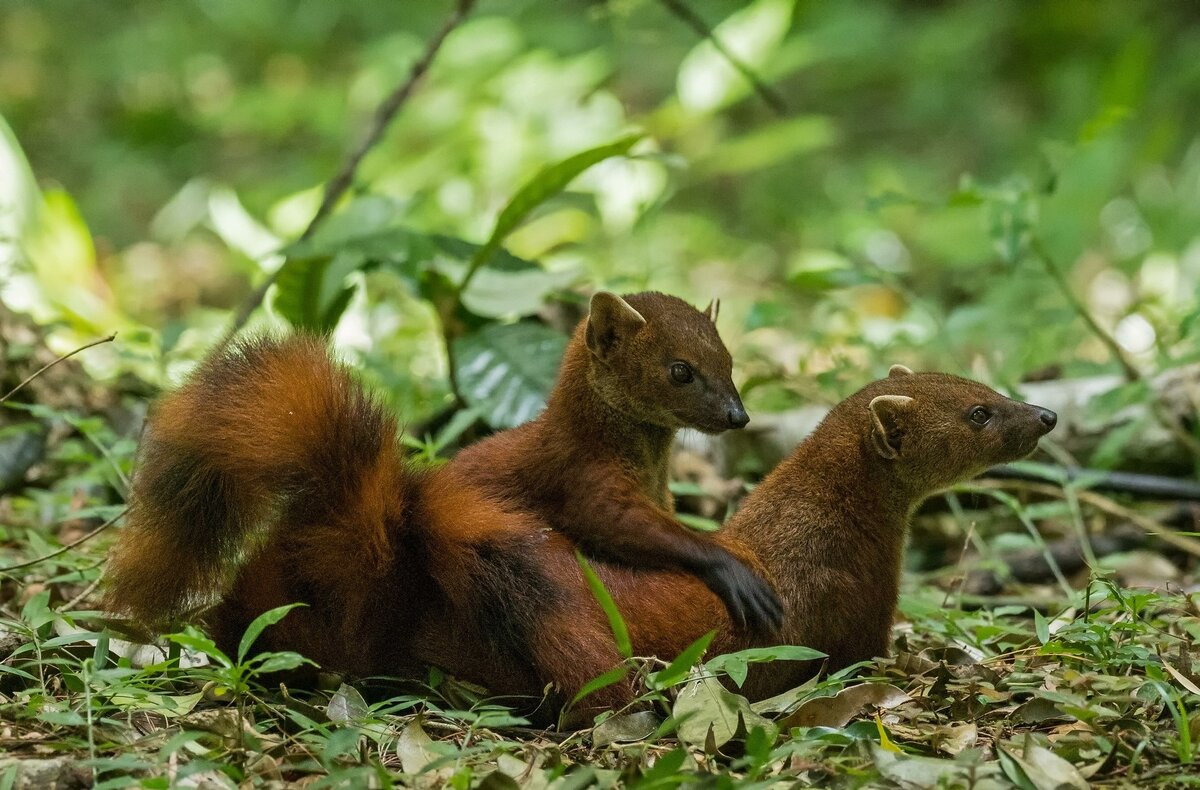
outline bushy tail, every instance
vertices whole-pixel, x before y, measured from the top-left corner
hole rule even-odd
[[[163,624],[213,600],[225,590],[243,559],[277,531],[287,531],[289,560],[304,565],[301,576],[337,583],[337,578],[353,571],[362,574],[391,560],[392,530],[398,528],[410,480],[398,445],[396,421],[354,382],[345,368],[332,360],[323,341],[309,335],[243,340],[207,359],[184,386],[164,398],[154,409],[140,449],[126,525],[109,558],[107,608],[148,625]]]

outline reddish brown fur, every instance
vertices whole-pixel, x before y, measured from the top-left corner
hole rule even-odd
[[[250,619],[267,608],[298,600],[310,603],[264,633],[262,647],[298,649],[327,666],[356,672],[417,677],[427,663],[505,693],[537,694],[550,681],[567,695],[618,661],[605,619],[580,574],[572,543],[533,515],[479,489],[463,464],[426,472],[405,468],[394,448],[394,424],[354,386],[314,339],[294,338],[245,344],[232,355],[208,362],[192,381],[158,408],[142,453],[129,525],[112,555],[109,605],[157,624],[225,591],[225,580],[241,567],[235,585],[206,617],[223,645],[233,645]],[[783,639],[828,651],[835,667],[886,652],[904,530],[913,509],[929,493],[991,465],[1028,454],[1050,423],[1041,410],[1005,399],[983,386],[941,374],[898,375],[872,385],[835,408],[819,429],[764,481],[717,539],[737,556],[758,557],[772,574],[787,605]],[[637,653],[671,657],[709,629],[718,629],[717,651],[761,643],[731,623],[714,595],[693,576],[676,571],[643,572],[599,562],[598,569],[625,616]],[[814,668],[777,663],[752,674],[747,692],[760,697],[791,685]],[[909,395],[912,403],[888,415],[883,437],[872,427],[870,402],[877,395]],[[995,420],[984,430],[964,424],[963,413],[980,402],[995,410]],[[614,704],[629,698],[629,684],[610,687],[592,699],[593,704]],[[245,548],[260,519],[269,531],[257,551]],[[898,457],[881,456],[881,442]]]
[[[303,559],[302,572],[352,589],[361,576],[379,576],[389,565],[392,539],[409,488],[396,443],[395,421],[367,398],[342,368],[333,364],[319,340],[299,336],[277,343],[263,341],[240,344],[227,354],[206,361],[185,387],[159,402],[139,454],[139,467],[124,535],[111,555],[108,575],[110,604],[147,624],[177,617],[220,594],[230,582],[231,560],[253,549],[255,538],[264,539],[276,529],[292,532]],[[341,545],[357,559],[353,568],[329,548]],[[362,602],[351,596],[345,603],[356,608]]]
[[[554,581],[502,557],[535,556],[548,539],[541,519],[556,496],[585,530],[586,543],[619,546],[611,555],[645,565],[644,551],[661,551],[653,563],[668,567],[683,561],[710,574],[734,565],[768,595],[770,590],[710,540],[692,537],[674,518],[665,474],[673,429],[684,424],[715,429],[727,423],[731,404],[742,410],[729,376],[730,360],[709,317],[673,297],[646,293],[629,298],[648,318],[635,328],[596,315],[577,332],[546,415],[530,430],[499,437],[463,462],[429,473],[407,468],[396,445],[396,425],[329,357],[322,341],[302,336],[245,342],[205,362],[188,383],[158,404],[143,444],[127,527],[112,554],[107,605],[145,624],[161,626],[211,604],[203,618],[227,648],[263,610],[297,600],[309,604],[270,630],[262,645],[299,650],[322,664],[363,674],[405,672],[426,661],[480,670],[500,686],[528,689],[532,678],[570,688],[584,682],[571,658],[580,648],[538,619],[558,590],[581,580],[573,559]],[[681,357],[691,363],[700,382],[694,387],[675,387],[667,381],[668,365]],[[590,619],[594,662],[615,658],[603,621]],[[604,365],[591,364],[587,333],[605,340]],[[637,541],[621,521],[622,513],[655,529]],[[583,499],[588,492],[605,505],[598,521]],[[549,675],[516,663],[556,667]],[[479,642],[476,653],[460,647],[470,637]],[[590,598],[578,606],[600,613]],[[629,538],[606,540],[604,529]],[[603,294],[605,304],[627,305]]]
[[[888,378],[872,384],[837,406],[818,428],[757,487],[719,536],[733,552],[754,552],[765,565],[785,604],[785,621],[776,643],[802,644],[827,652],[831,670],[886,653],[898,588],[904,536],[913,511],[930,494],[992,466],[1026,456],[1055,422],[1052,412],[1005,398],[981,384],[945,374],[913,374],[900,370]],[[712,650],[720,653],[763,644],[765,640],[731,629],[725,613],[697,580],[678,573],[636,573],[610,566],[600,566],[601,575],[624,616],[637,654],[671,658],[709,630],[719,631]],[[766,697],[798,684],[818,668],[814,665],[777,662],[755,668],[744,690],[751,698]],[[901,395],[913,399],[892,425],[888,439],[899,450],[896,458],[883,458],[877,445],[869,404],[879,395]],[[983,406],[995,413],[987,426],[976,426],[966,417],[974,406]],[[564,552],[538,560],[545,565],[568,565],[571,559]],[[588,592],[577,588],[568,607],[579,605]]]

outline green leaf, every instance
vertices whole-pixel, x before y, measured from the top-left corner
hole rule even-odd
[[[721,526],[719,522],[693,514],[678,512],[675,515],[676,519],[690,528],[705,532],[715,532],[719,530]]]
[[[652,737],[662,724],[660,716],[653,710],[644,710],[631,713],[622,713],[608,717],[592,731],[593,746],[600,747],[615,743],[631,743],[645,740]]]
[[[687,774],[681,772],[688,755],[685,749],[678,748],[658,756],[652,767],[645,771],[636,787],[653,788],[661,787],[663,788],[679,786],[687,778]]]
[[[359,721],[367,716],[369,708],[365,700],[361,694],[355,687],[342,683],[330,700],[327,707],[327,714],[331,721],[343,724]]]
[[[266,611],[254,619],[246,629],[239,644],[237,657],[239,664],[243,663],[249,650],[252,645],[266,628],[279,622],[292,610],[305,604],[293,603]]]
[[[325,333],[334,329],[353,295],[355,289],[344,285],[346,276],[364,266],[365,258],[349,253],[342,253],[332,257],[304,258],[291,258],[285,262],[276,279],[276,291],[273,303],[274,309],[297,327]]]
[[[1035,609],[1033,611],[1035,623],[1035,630],[1038,640],[1042,645],[1046,645],[1049,641],[1050,637],[1049,630],[1049,621],[1039,610]]]
[[[169,634],[165,637],[170,641],[183,647],[203,654],[215,659],[218,663],[227,668],[233,667],[233,663],[229,657],[216,646],[215,642],[191,628],[181,633]]]
[[[530,420],[544,408],[546,398],[557,376],[558,366],[567,342],[564,335],[538,323],[524,322],[510,325],[488,324],[477,331],[454,340],[453,359],[460,392],[469,406],[477,410],[489,425],[497,429],[511,428]]]
[[[705,665],[706,670],[713,673],[726,673],[739,688],[744,682],[748,673],[748,664],[781,660],[792,661],[810,661],[825,658],[826,654],[808,647],[789,645],[779,645],[770,647],[752,648],[718,656],[708,661]]]
[[[518,273],[532,271],[544,271],[538,263],[514,255],[502,247],[497,247],[490,252],[482,267],[494,271],[508,273]],[[482,255],[484,246],[453,237],[441,235],[433,235],[428,238],[440,252],[463,261],[471,261],[477,256]]]
[[[254,670],[256,674],[267,674],[294,669],[305,664],[314,665],[314,662],[295,652],[285,651],[259,654],[255,659],[261,662]]]
[[[755,727],[762,727],[772,744],[778,735],[779,729],[774,723],[752,710],[749,702],[743,697],[727,690],[713,675],[695,672],[691,681],[679,691],[671,714],[678,724],[677,735],[682,742],[702,748],[719,748],[739,734],[743,736]]]
[[[112,693],[106,698],[109,703],[124,711],[150,711],[168,718],[187,715],[204,696],[201,692],[185,695],[167,695],[150,692],[136,686],[130,685]]]
[[[651,675],[650,680],[656,688],[662,689],[672,686],[686,678],[690,670],[701,658],[715,636],[716,631],[709,631],[686,648],[664,669]]]
[[[353,294],[353,289],[345,285],[346,276],[354,272],[384,268],[416,288],[423,268],[438,259],[456,263],[461,269],[480,252],[482,246],[449,236],[422,233],[396,223],[402,208],[388,198],[369,196],[355,200],[345,209],[332,216],[311,239],[295,243],[282,251],[288,259],[277,276],[274,304],[276,310],[296,326],[326,332],[334,328]],[[529,278],[547,277],[547,273],[537,264],[496,248],[482,264],[487,270],[525,279],[506,292],[521,295],[530,290]],[[538,292],[543,294],[550,287],[543,284]],[[559,283],[565,278],[558,276],[552,282]],[[480,298],[486,303],[488,296],[486,292]]]
[[[601,580],[582,553],[577,550],[575,555],[591,591],[605,613],[614,636],[618,650],[623,657],[628,658],[632,657],[632,646],[626,625],[614,601]]]
[[[551,295],[567,288],[581,279],[581,273],[576,269],[561,271],[549,271],[539,268],[515,272],[494,270],[486,265],[476,275],[461,295],[462,304],[475,315],[491,318],[501,318],[511,316],[525,317],[536,314],[545,304]]]
[[[614,141],[576,154],[543,169],[520,188],[501,212],[487,241],[473,254],[460,288],[464,290],[479,268],[489,261],[507,236],[521,224],[530,213],[540,205],[563,190],[578,176],[593,165],[612,157],[624,155],[642,138],[642,134],[632,134]]]
[[[572,705],[598,690],[605,688],[621,681],[628,673],[629,667],[623,664],[604,673],[585,684],[572,700]]]
[[[36,684],[40,683],[39,679],[35,676],[23,670],[3,664],[0,664],[0,673],[8,673],[32,682]]]

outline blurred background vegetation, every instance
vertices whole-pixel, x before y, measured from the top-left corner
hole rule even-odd
[[[537,209],[505,242],[506,250],[537,267],[500,271],[468,307],[492,320],[541,315],[586,288],[661,289],[700,303],[723,298],[722,325],[752,414],[836,399],[898,362],[965,373],[1008,387],[1024,379],[1120,370],[1109,348],[1090,330],[1046,267],[1057,266],[1099,324],[1147,375],[1197,359],[1200,196],[1200,5],[1083,1],[1034,4],[697,0],[688,4],[783,102],[775,109],[713,47],[658,0],[484,0],[448,40],[422,85],[365,161],[324,248],[301,255],[336,261],[348,234],[384,227],[483,243],[506,201],[542,167],[631,132],[644,133],[630,157],[608,158]],[[217,341],[251,290],[286,259],[278,253],[303,232],[334,172],[450,10],[446,1],[180,0],[170,3],[41,1],[0,7],[0,264],[0,301],[56,329],[59,350],[118,329],[122,342],[88,353],[87,364],[100,376],[128,370],[156,387],[172,382]],[[337,275],[356,287],[344,314],[334,310],[337,342],[410,420],[426,419],[449,401],[448,363],[428,285],[402,267],[349,263]],[[280,322],[280,298],[252,324]]]
[[[1041,456],[933,499],[914,522],[892,654],[862,674],[890,679],[922,701],[901,719],[877,715],[775,736],[754,725],[729,770],[750,778],[798,772],[811,785],[844,773],[855,786],[878,774],[923,786],[978,785],[1001,770],[1021,788],[1177,779],[1200,763],[1197,573],[1200,503],[1200,2],[913,0],[171,0],[7,0],[0,5],[0,712],[7,750],[120,786],[187,758],[185,771],[220,770],[237,777],[319,774],[361,782],[456,761],[456,788],[508,761],[515,777],[559,776],[561,753],[671,785],[686,755],[666,728],[643,753],[619,743],[492,738],[487,732],[519,721],[486,700],[467,703],[432,672],[433,702],[409,697],[374,707],[361,732],[378,744],[361,748],[356,724],[367,705],[351,685],[301,703],[286,694],[251,707],[259,740],[225,736],[242,729],[242,696],[226,732],[204,717],[234,712],[219,691],[244,687],[246,670],[136,670],[99,618],[105,530],[121,518],[147,402],[217,345],[264,284],[274,282],[246,331],[297,325],[332,332],[337,348],[401,413],[417,458],[445,455],[480,432],[529,419],[553,380],[566,334],[594,289],[670,291],[703,306],[714,297],[752,423],[713,446],[686,434],[672,469],[681,520],[711,530],[745,486],[792,446],[827,406],[899,363],[966,374],[1061,412]],[[461,3],[472,5],[320,228],[303,239],[331,181],[367,135],[377,114]],[[139,715],[186,716],[183,727],[223,734],[149,734]],[[115,331],[119,336],[37,376],[44,363]],[[393,713],[429,709],[439,757],[418,719]],[[712,42],[717,40],[762,83],[752,85]],[[1017,737],[1044,777],[1015,763]],[[820,696],[851,681],[834,676],[814,690]],[[14,775],[0,758],[0,787]]]

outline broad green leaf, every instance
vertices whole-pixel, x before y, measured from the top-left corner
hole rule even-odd
[[[719,748],[740,733],[747,733],[755,727],[762,727],[772,743],[780,730],[773,722],[754,712],[746,699],[728,690],[712,675],[698,671],[693,673],[693,678],[679,691],[672,712],[677,724],[677,735],[682,742],[701,748]]]
[[[455,340],[453,346],[453,358],[459,389],[467,404],[478,411],[489,425],[498,429],[510,428],[532,419],[544,408],[547,395],[553,386],[567,339],[564,335],[537,323],[524,322],[510,325],[491,324]]]
[[[35,217],[40,201],[40,194],[35,177],[16,137],[4,117],[0,114],[0,204],[7,209],[0,213],[0,253],[5,252],[7,244],[20,237],[22,228]],[[0,261],[6,260],[6,255],[0,254]]]
[[[1004,779],[995,762],[976,765],[945,759],[905,755],[892,752],[869,741],[864,748],[869,751],[875,766],[882,776],[902,787],[910,788],[957,787],[971,787],[975,790],[1000,790],[1011,787]]]
[[[647,710],[630,713],[617,714],[607,718],[593,730],[592,741],[594,746],[601,747],[614,743],[629,743],[645,740],[653,735],[662,724],[662,720],[656,712]]]
[[[395,752],[400,761],[404,773],[413,776],[421,774],[441,758],[435,748],[435,744],[423,728],[421,717],[417,716],[410,721],[401,732],[395,747]],[[448,779],[447,769],[436,770],[436,779]]]
[[[577,270],[549,271],[539,268],[516,271],[502,271],[485,266],[473,278],[461,296],[462,304],[474,314],[488,318],[523,317],[534,315],[543,308],[551,294],[564,290],[581,279],[581,272]]]
[[[361,720],[368,714],[369,708],[363,696],[355,687],[342,683],[329,701],[327,708],[327,714],[331,721],[343,724]]]
[[[628,658],[632,657],[632,646],[626,625],[614,601],[601,580],[582,553],[577,550],[576,554],[577,560],[592,593],[605,613],[614,636],[618,650],[623,657]]]
[[[593,165],[610,158],[627,154],[634,144],[643,137],[639,134],[634,134],[576,154],[543,169],[520,188],[501,212],[488,239],[471,258],[466,274],[460,285],[464,290],[479,268],[489,261],[507,236],[522,223],[529,214],[540,205],[563,190],[578,176]]]
[[[666,688],[674,685],[687,677],[690,670],[701,658],[715,636],[716,631],[709,631],[686,648],[664,669],[651,675],[650,679],[655,688]]]
[[[666,788],[679,786],[682,782],[688,778],[686,773],[681,770],[688,759],[688,752],[682,748],[677,748],[659,756],[652,767],[644,773],[637,787],[642,788]],[[600,784],[602,788],[610,785]]]
[[[1096,468],[1104,470],[1113,469],[1121,464],[1123,451],[1152,424],[1152,419],[1148,413],[1142,416],[1107,430],[1090,456],[1090,465]]]
[[[346,276],[362,268],[367,261],[363,256],[350,252],[342,252],[331,257],[289,258],[278,273],[273,308],[295,326],[319,332],[329,332],[334,328],[353,295],[354,289],[345,285]]]
[[[305,604],[293,603],[266,611],[254,619],[247,628],[240,641],[237,654],[238,664],[243,663],[250,648],[257,639],[266,628],[279,622],[292,610]]]

